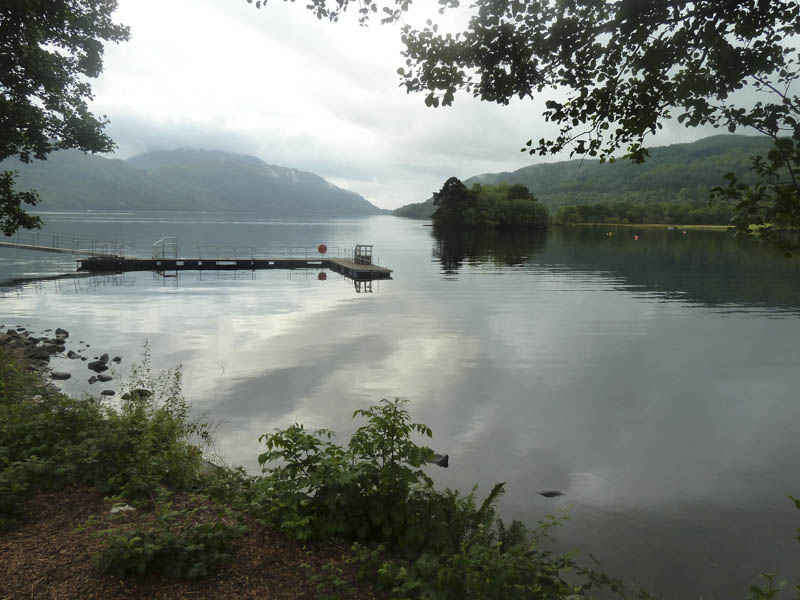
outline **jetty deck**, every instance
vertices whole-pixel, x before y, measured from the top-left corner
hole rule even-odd
[[[336,248],[336,256],[326,256],[327,246],[321,243],[317,248],[297,247],[288,249],[288,256],[257,256],[255,247],[215,246],[197,246],[197,257],[179,258],[177,237],[165,237],[153,244],[151,250],[152,258],[126,255],[127,243],[115,241],[101,241],[78,237],[35,233],[31,234],[18,234],[0,241],[0,247],[70,254],[77,256],[78,271],[99,274],[109,274],[136,271],[166,272],[192,270],[318,269],[326,268],[355,280],[391,279],[392,270],[373,263],[372,245],[356,244],[354,249]]]
[[[93,256],[79,260],[78,270],[93,273],[116,273],[132,271],[153,271],[157,272],[191,270],[251,270],[274,269],[315,269],[326,268],[356,280],[391,279],[392,269],[372,264],[363,264],[346,258],[289,258],[285,257],[259,258],[143,258],[116,256]]]

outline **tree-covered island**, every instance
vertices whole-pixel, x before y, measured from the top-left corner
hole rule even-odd
[[[433,204],[437,207],[432,216],[434,227],[487,229],[494,228],[545,229],[549,222],[549,210],[537,201],[526,186],[501,184],[489,185],[475,184],[469,189],[457,177],[450,177],[440,190],[433,195]]]

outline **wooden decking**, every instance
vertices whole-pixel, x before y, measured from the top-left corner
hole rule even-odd
[[[336,258],[288,258],[284,257],[264,258],[216,258],[210,259],[188,258],[159,258],[155,259],[128,257],[93,256],[85,259],[80,259],[78,270],[95,273],[115,273],[133,271],[153,271],[210,270],[251,270],[274,269],[313,269],[326,268],[356,280],[391,279],[392,270],[387,268],[371,264],[361,264],[348,259]]]

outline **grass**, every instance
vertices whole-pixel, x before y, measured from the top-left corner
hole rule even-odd
[[[565,227],[579,226],[582,227],[591,227],[637,229],[667,229],[671,227],[677,230],[723,231],[728,231],[731,227],[727,225],[691,225],[669,224],[647,223],[643,224],[629,223],[577,223],[573,225],[559,225]]]

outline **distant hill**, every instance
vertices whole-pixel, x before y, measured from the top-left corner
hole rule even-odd
[[[465,185],[503,183],[524,185],[546,206],[553,208],[568,204],[585,204],[629,200],[644,202],[706,202],[711,188],[724,183],[723,174],[736,171],[744,182],[749,182],[750,156],[765,153],[771,148],[771,141],[763,136],[720,135],[702,139],[695,142],[650,148],[651,157],[643,165],[636,165],[624,160],[613,163],[602,163],[598,160],[582,159],[532,165],[510,172],[482,174],[464,180]],[[406,205],[394,211],[393,215],[420,218],[430,217],[434,209],[431,198],[424,202]]]
[[[75,151],[60,151],[50,155],[47,161],[36,161],[27,165],[14,161],[6,161],[1,165],[3,169],[14,169],[18,171],[17,189],[37,189],[42,199],[38,210],[172,210],[228,212],[246,212],[281,218],[304,217],[346,217],[379,214],[388,212],[373,205],[356,193],[340,188],[312,173],[268,164],[255,157],[217,151],[189,150],[144,153],[126,160],[118,160],[88,155]]]

